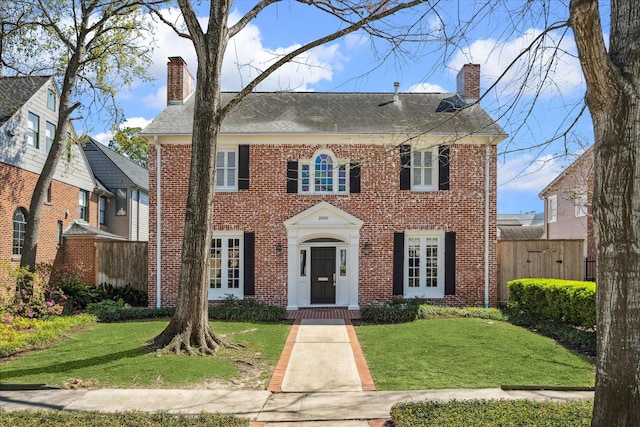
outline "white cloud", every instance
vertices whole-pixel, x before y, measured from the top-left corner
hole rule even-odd
[[[426,83],[419,83],[412,86],[408,89],[408,92],[434,93],[445,93],[450,92],[445,89],[441,86],[436,84]]]
[[[538,47],[523,55],[511,70],[507,71],[504,78],[498,85],[498,96],[507,96],[516,94],[524,84],[524,92],[528,95],[551,95],[576,93],[584,91],[584,82],[581,69],[573,39],[556,32],[550,32],[543,40]],[[503,41],[492,39],[478,39],[466,48],[457,53],[449,63],[450,68],[457,71],[466,63],[477,63],[481,64],[483,87],[487,88],[494,83],[505,71],[515,58],[527,49],[543,33],[537,29],[528,29],[523,35],[513,40]]]
[[[538,192],[543,189],[562,171],[563,167],[553,155],[546,155],[536,158],[528,154],[522,156],[510,159],[498,165],[498,185],[501,190],[534,190]]]
[[[232,91],[240,89],[284,55],[300,47],[300,43],[271,49],[263,45],[260,28],[254,24],[249,24],[229,42],[222,69],[222,90]],[[266,80],[258,86],[258,90],[266,91],[277,90],[310,90],[309,86],[322,80],[332,80],[334,71],[341,69],[346,59],[341,53],[337,44],[318,47],[304,54],[295,61],[282,67]],[[154,78],[161,82],[166,81],[166,65],[170,56],[181,56],[187,63],[192,74],[196,76],[197,58],[191,41],[177,36],[173,30],[163,23],[156,22],[155,38],[157,46],[152,57],[153,64],[149,71]],[[155,94],[146,96],[143,100],[146,107],[161,108],[166,105],[166,94],[160,93],[167,88],[159,88]],[[166,9],[162,15],[177,25],[182,25],[179,9]],[[229,23],[237,22],[241,16],[237,13],[231,13]],[[200,21],[205,27],[207,18],[201,17]]]
[[[121,129],[129,127],[133,128],[137,127],[141,128],[145,128],[152,120],[141,117],[132,117],[127,119],[120,127]],[[103,132],[93,135],[92,134],[92,138],[104,145],[108,145],[113,136],[113,132],[109,131],[110,132]]]
[[[159,109],[163,109],[167,104],[167,86],[163,85],[156,90],[156,92],[148,94],[142,98],[142,101],[145,106],[149,108]]]

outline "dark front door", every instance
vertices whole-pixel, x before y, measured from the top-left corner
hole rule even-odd
[[[336,289],[335,285],[336,247],[318,247],[316,248],[311,248],[311,304],[335,304]]]

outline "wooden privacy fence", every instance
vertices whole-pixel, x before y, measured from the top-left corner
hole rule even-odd
[[[508,292],[507,283],[512,280],[522,278],[553,278],[571,280],[583,280],[584,268],[584,240],[545,240],[528,240],[498,241],[497,249],[498,267],[498,298],[500,303],[508,302]]]
[[[148,290],[147,267],[148,263],[147,252],[147,242],[129,241],[101,241],[97,243],[96,254],[97,284],[104,283],[109,283],[114,286],[120,287],[130,285],[139,290],[147,292]]]

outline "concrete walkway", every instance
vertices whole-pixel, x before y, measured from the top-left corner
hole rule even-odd
[[[175,413],[221,412],[246,417],[252,420],[251,427],[297,427],[304,426],[327,427],[335,426],[348,427],[382,426],[389,417],[391,407],[398,402],[432,400],[445,402],[450,400],[493,399],[570,400],[593,398],[593,392],[544,391],[507,391],[500,389],[440,390],[384,392],[377,391],[349,319],[297,319],[292,328],[267,390],[226,390],[108,389],[0,391],[0,410],[37,409],[51,409],[112,412],[138,410],[153,412],[161,411]]]

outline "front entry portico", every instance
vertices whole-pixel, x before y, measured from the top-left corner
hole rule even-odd
[[[323,201],[296,215],[284,222],[288,238],[288,299],[287,310],[296,310],[301,307],[336,306],[347,307],[351,310],[359,309],[358,294],[360,229],[363,223],[360,219],[328,203]]]

